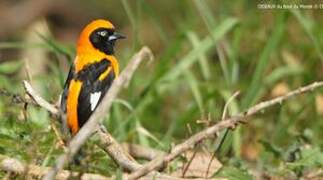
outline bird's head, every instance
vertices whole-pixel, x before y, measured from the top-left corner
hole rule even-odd
[[[91,50],[98,50],[108,55],[112,55],[114,52],[114,47],[116,40],[125,38],[126,37],[116,32],[114,27],[112,23],[106,20],[99,19],[93,21],[86,26],[81,33],[80,37],[79,38],[77,50],[79,52],[85,52]]]

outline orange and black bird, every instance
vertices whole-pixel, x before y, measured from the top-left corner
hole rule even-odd
[[[70,68],[67,79],[64,86],[61,103],[61,109],[66,115],[67,125],[74,136],[90,117],[112,84],[113,80],[119,75],[119,68],[118,61],[114,55],[114,47],[117,40],[125,37],[115,31],[113,24],[106,20],[99,19],[93,21],[84,28],[80,35],[77,46],[77,54]]]

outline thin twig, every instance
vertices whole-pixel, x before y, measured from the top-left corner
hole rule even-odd
[[[52,115],[56,117],[59,117],[59,113],[60,113],[59,109],[55,106],[51,104],[40,96],[32,87],[28,81],[23,81],[23,83],[25,90],[29,97],[33,100],[32,103],[45,109]],[[57,138],[59,144],[65,151],[66,149],[66,147],[63,138],[60,134],[58,130],[55,125],[55,122],[52,120],[50,125],[53,131]],[[25,101],[25,105],[27,105],[32,102],[29,102]]]
[[[138,163],[134,160],[132,156],[130,156],[108,132],[103,128],[99,128],[97,133],[99,134],[100,138],[100,143],[99,145],[120,167],[127,171],[132,172],[142,167],[142,165]],[[156,171],[151,171],[146,177],[145,175],[145,179],[177,179],[175,180],[181,179],[164,174],[160,173]],[[123,179],[127,179],[127,175],[123,174]],[[160,155],[164,153],[159,153]]]
[[[23,81],[24,86],[25,90],[30,97],[40,106],[44,108],[52,114],[54,115],[58,115],[59,114],[59,110],[56,107],[49,103],[45,100],[36,92],[34,90],[30,84],[26,81]]]
[[[303,93],[308,92],[323,86],[323,81],[315,82],[309,85],[302,87],[290,92],[283,96],[278,97],[271,100],[265,101],[257,104],[246,111],[235,116],[227,118],[214,125],[199,132],[187,139],[182,143],[177,145],[172,149],[170,153],[161,157],[156,158],[146,164],[141,168],[129,175],[127,179],[137,179],[154,170],[163,165],[168,163],[185,151],[194,147],[194,145],[198,143],[207,138],[212,137],[216,133],[226,128],[233,128],[239,123],[246,122],[247,120],[246,118],[259,112],[273,105],[280,104],[284,101],[290,98]]]
[[[58,157],[55,165],[43,179],[46,180],[53,180],[58,172],[62,169],[67,162],[71,160],[80,148],[90,136],[94,133],[98,126],[98,125],[109,111],[113,101],[114,100],[124,84],[126,84],[130,79],[142,60],[145,58],[151,58],[152,54],[149,48],[143,47],[131,60],[125,69],[121,74],[113,83],[107,94],[105,96],[102,101],[86,123],[80,130],[73,138],[70,142],[68,146],[68,150],[63,154]]]
[[[184,162],[183,167],[182,177],[185,177],[185,175],[190,166],[194,159],[197,152],[197,150],[195,150],[193,154],[188,161],[186,165],[185,164]],[[189,133],[190,136],[193,134],[192,129],[190,125],[191,124],[187,124],[187,126]]]
[[[196,149],[193,153],[193,154],[186,165],[185,167],[184,165],[184,171],[183,169],[182,177],[184,178],[186,173],[194,159],[197,153],[197,151]]]
[[[18,94],[13,93],[8,91],[9,90],[4,89],[0,89],[0,96],[10,97],[9,98],[11,99],[12,103],[18,104],[21,103],[26,104],[31,103],[31,101]]]
[[[54,121],[52,119],[51,122],[51,127],[53,131],[56,136],[60,147],[61,147],[65,150],[66,150],[66,146],[62,136],[61,135],[58,130],[56,126]]]
[[[208,164],[207,170],[205,176],[206,177],[207,177],[210,169],[210,167],[217,153],[220,149],[229,131],[229,129],[225,129],[225,130],[222,137],[217,136],[221,139],[219,139],[216,147]],[[230,104],[240,93],[240,91],[235,92],[230,98],[229,98],[224,107],[224,108],[222,116],[222,120],[224,120],[227,116],[227,111]]]
[[[225,105],[224,108],[222,115],[222,120],[224,120],[227,116],[227,114],[228,108],[230,104],[240,93],[240,91],[236,91],[228,100]]]

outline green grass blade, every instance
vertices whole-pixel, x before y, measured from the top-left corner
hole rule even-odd
[[[171,81],[177,78],[183,73],[184,73],[186,69],[190,68],[192,64],[194,64],[198,59],[200,54],[204,54],[213,47],[214,47],[217,41],[221,38],[230,30],[236,25],[237,21],[235,18],[227,18],[215,29],[213,30],[212,34],[208,36],[201,42],[199,47],[195,49],[192,50],[189,54],[182,58],[178,64],[176,65],[170,70],[162,78],[162,80],[169,81]]]
[[[205,22],[208,27],[209,31],[210,30],[216,25],[216,22],[214,18],[213,14],[209,8],[209,7],[206,3],[206,1],[197,0],[193,0],[194,3],[202,17],[204,22]]]
[[[24,63],[22,60],[11,60],[13,61],[4,62],[0,63],[0,73],[5,74],[10,74],[18,71],[19,70],[20,70]]]
[[[202,94],[199,87],[198,83],[198,79],[194,77],[194,74],[190,71],[189,70],[185,72],[186,79],[190,87],[195,100],[199,108],[201,114],[204,115],[205,115],[205,111],[204,110]]]
[[[76,53],[71,50],[71,49],[64,45],[60,43],[49,37],[47,37],[39,33],[38,32],[39,37],[41,37],[49,47],[51,47],[54,52],[65,56],[68,60],[70,62],[72,62],[73,53],[74,54]]]
[[[204,79],[208,80],[209,79],[211,75],[210,66],[208,62],[207,58],[205,54],[200,54],[199,57],[199,63],[202,73],[204,77]],[[199,38],[198,38],[197,34],[192,31],[191,31],[187,33],[187,36],[190,41],[192,43],[194,50],[196,47],[197,49],[200,44]]]
[[[319,56],[321,61],[323,62],[323,54],[321,50],[320,44],[318,40],[319,39],[314,37],[316,37],[313,32],[313,28],[315,24],[312,19],[309,18],[303,15],[299,9],[292,9],[291,11],[292,13],[296,18],[304,29],[313,43],[316,51],[318,55]]]
[[[267,85],[272,85],[276,82],[282,79],[282,78],[286,78],[286,77],[295,75],[299,75],[304,72],[304,69],[302,67],[294,66],[282,66],[284,67],[279,67],[274,70],[264,79],[264,83]]]
[[[262,79],[264,75],[264,72],[268,66],[269,57],[279,45],[279,42],[283,36],[286,24],[286,13],[281,13],[283,14],[278,15],[276,22],[275,29],[274,27],[273,32],[266,45],[260,56],[258,63],[252,77],[251,83],[248,88],[247,93],[242,103],[242,107],[245,108],[249,107],[252,104],[257,100],[256,98],[258,93],[260,89],[263,84]]]
[[[209,8],[208,3],[207,5],[206,1],[194,0],[195,5],[201,15],[203,21],[206,25],[208,32],[212,35],[212,30],[216,28],[216,21],[212,12]],[[217,53],[219,57],[220,63],[220,65],[222,69],[225,80],[226,83],[229,84],[231,83],[230,80],[230,71],[231,68],[227,65],[229,65],[225,58],[224,51],[222,47],[222,43],[221,45],[217,45]],[[213,37],[215,42],[217,38],[212,36]]]
[[[0,42],[0,49],[22,49],[33,48],[37,48],[50,49],[52,48],[45,43],[33,43],[17,42]]]
[[[132,11],[130,3],[129,4],[128,0],[121,0],[123,6],[128,18],[129,18],[129,20],[133,29],[133,38],[134,36],[133,48],[136,49],[139,44],[138,29],[138,23],[136,14]]]

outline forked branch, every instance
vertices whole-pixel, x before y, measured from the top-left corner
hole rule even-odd
[[[270,100],[264,101],[253,106],[246,111],[240,113],[235,116],[226,118],[220,121],[214,125],[203,130],[193,135],[182,143],[177,145],[167,154],[162,154],[156,157],[145,165],[141,165],[133,161],[127,161],[132,158],[126,156],[128,155],[122,152],[123,156],[123,159],[116,155],[119,152],[114,152],[113,147],[106,146],[112,149],[107,149],[108,154],[123,168],[133,172],[129,175],[123,177],[127,179],[137,179],[148,174],[146,177],[151,177],[155,175],[154,177],[165,177],[172,178],[172,177],[158,173],[155,170],[169,163],[184,152],[194,147],[198,143],[208,138],[213,137],[213,135],[226,128],[235,128],[239,123],[243,123],[248,121],[247,117],[249,117],[267,108],[277,104],[280,104],[286,100],[304,93],[310,92],[323,86],[323,81],[315,82],[309,85],[301,87],[288,93],[287,94]],[[147,48],[143,48],[140,52],[135,55],[133,59],[122,73],[118,79],[116,79],[111,88],[97,109],[76,136],[71,141],[66,152],[58,158],[58,160],[55,166],[43,179],[54,179],[56,175],[64,166],[67,161],[73,158],[73,157],[78,150],[84,143],[98,128],[99,123],[107,112],[108,113],[112,103],[122,86],[127,83],[143,58],[147,56],[151,56],[151,51]],[[24,82],[25,88],[27,92],[37,104],[46,109],[53,114],[57,113],[57,109],[49,103],[44,100],[34,92],[27,82]],[[110,143],[118,145],[117,150],[120,146],[109,133],[107,133],[108,137],[106,140],[110,141]],[[101,138],[106,135],[101,134]]]
[[[214,125],[199,132],[184,141],[184,142],[177,145],[171,150],[169,154],[156,158],[128,176],[128,179],[137,179],[152,171],[157,169],[161,166],[170,162],[184,152],[194,147],[198,143],[207,138],[211,137],[218,132],[224,129],[229,128],[234,128],[239,123],[243,122],[247,122],[247,117],[255,114],[265,109],[274,105],[279,104],[288,99],[304,93],[312,91],[318,88],[323,86],[323,81],[315,82],[307,86],[301,87],[282,96],[266,101],[257,104],[253,106],[246,111],[238,114],[238,115],[224,119],[224,120],[220,121]]]

